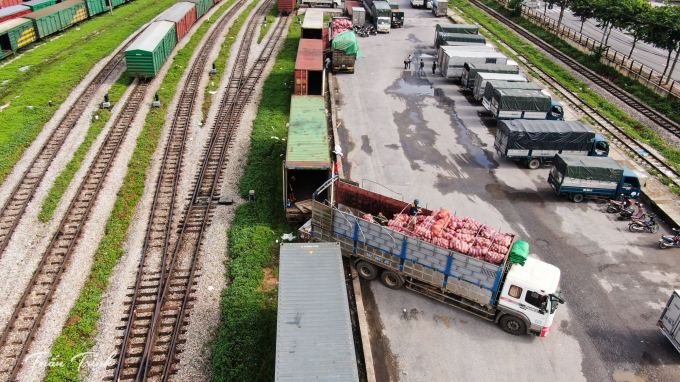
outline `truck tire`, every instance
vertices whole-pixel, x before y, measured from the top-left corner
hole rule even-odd
[[[528,168],[533,170],[537,169],[541,166],[541,162],[540,159],[536,158],[534,158],[527,161],[527,166]]]
[[[584,199],[584,195],[582,194],[576,193],[578,194],[573,194],[571,198],[574,203],[579,203],[583,201]]]
[[[514,335],[519,335],[526,334],[526,325],[522,319],[518,317],[511,315],[507,314],[502,316],[500,320],[501,329],[507,333]]]
[[[404,281],[403,281],[402,277],[395,272],[390,270],[383,270],[381,277],[382,284],[387,287],[394,290],[400,289],[403,285]]]
[[[356,265],[357,272],[361,278],[368,280],[374,280],[378,275],[378,270],[376,266],[368,262],[364,261],[359,261]]]

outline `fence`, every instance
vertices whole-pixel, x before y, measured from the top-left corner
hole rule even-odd
[[[614,67],[623,74],[637,80],[660,95],[673,98],[677,101],[680,101],[680,85],[676,81],[671,79],[668,84],[665,83],[669,78],[620,52],[610,48],[609,46],[603,46],[601,42],[563,25],[558,26],[557,21],[542,14],[532,9],[534,7],[523,6],[522,12],[522,16],[539,25],[558,36],[572,41],[588,50],[593,50],[605,48],[600,59],[606,63]],[[507,7],[509,0],[496,0]]]

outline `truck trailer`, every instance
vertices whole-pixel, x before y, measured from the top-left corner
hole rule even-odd
[[[441,71],[445,61],[448,57],[446,53],[449,52],[457,53],[462,52],[496,52],[493,46],[476,44],[472,45],[465,45],[449,46],[447,41],[447,45],[440,45],[437,51],[437,64]]]
[[[500,156],[523,161],[529,169],[535,169],[552,162],[556,154],[563,154],[607,157],[609,152],[609,144],[605,138],[596,132],[587,124],[577,121],[525,120],[500,120],[497,125],[497,133],[495,138],[494,147]]]
[[[370,13],[377,31],[380,32],[389,33],[391,24],[392,14],[392,10],[387,2],[388,1],[373,1],[370,9]]]
[[[674,290],[660,318],[657,323],[663,335],[666,336],[675,348],[680,352],[680,290]]]
[[[517,82],[524,83],[529,82],[529,80],[527,76],[520,72],[516,74],[506,73],[482,72],[476,72],[474,80],[473,96],[475,100],[480,101],[483,97],[484,92],[486,84],[489,81],[495,80],[496,81]]]
[[[482,35],[478,35],[462,33],[454,33],[440,32],[436,34],[435,45],[435,49],[437,49],[442,45],[448,45],[444,43],[449,41],[467,43],[481,45],[486,45],[487,42],[485,37]]]
[[[518,65],[508,65],[486,64],[480,64],[464,63],[463,72],[461,78],[461,85],[467,89],[474,89],[476,77],[477,73],[491,73],[514,74],[519,74],[519,69]]]
[[[490,110],[490,102],[493,97],[493,93],[495,89],[514,89],[537,90],[542,90],[541,86],[535,83],[531,82],[511,82],[499,80],[490,80],[486,82],[482,103],[486,110]]]
[[[496,89],[491,101],[489,110],[496,120],[509,119],[533,119],[564,120],[564,112],[561,104],[544,91],[515,89]]]
[[[550,330],[558,305],[564,303],[559,290],[560,271],[557,267],[528,256],[528,244],[523,242],[512,245],[515,235],[501,234],[494,230],[492,234],[482,226],[473,241],[484,235],[489,236],[487,243],[496,243],[502,236],[514,254],[518,247],[523,248],[525,263],[507,255],[495,263],[444,246],[437,238],[426,241],[417,234],[402,227],[399,215],[409,207],[407,203],[357,187],[343,181],[337,181],[331,202],[312,202],[312,219],[301,229],[310,231],[313,241],[339,242],[342,254],[355,264],[360,277],[371,280],[379,277],[385,286],[392,289],[406,288],[501,325],[502,330],[514,335],[529,334],[546,337]],[[386,216],[396,216],[385,226],[371,221],[380,211]],[[466,223],[456,220],[455,226],[472,227],[474,219],[469,219]],[[423,210],[423,215],[430,219],[440,215],[435,211]],[[474,229],[462,228],[461,232],[478,231]],[[453,222],[453,218],[439,221]]]
[[[493,51],[478,51],[459,49],[463,47],[452,47],[455,49],[444,49],[442,64],[440,68],[442,75],[446,78],[461,78],[465,63],[476,64],[499,64],[504,65],[507,61],[507,56],[502,53]]]
[[[615,198],[622,195],[634,199],[641,195],[640,181],[636,174],[628,168],[620,165],[613,159],[609,157],[593,157],[577,155],[556,154],[553,160],[553,164],[548,178],[548,182],[554,190],[557,195],[563,195],[574,202],[579,203],[583,201],[585,197],[594,198]]]
[[[437,17],[446,16],[448,11],[448,1],[446,0],[432,0],[432,12],[435,17]]]

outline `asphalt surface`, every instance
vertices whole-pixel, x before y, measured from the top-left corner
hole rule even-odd
[[[668,52],[643,42],[637,42],[633,54],[633,59],[647,66],[652,68],[658,72],[663,73],[668,56]],[[632,46],[633,38],[622,31],[618,29],[614,29],[609,37],[608,44],[613,49],[628,56]],[[597,41],[601,40],[603,34],[603,30],[597,26],[597,21],[593,19],[589,19],[583,25],[583,34]],[[573,15],[568,9],[564,14],[563,19],[564,25],[577,31],[581,30],[581,20]],[[556,6],[552,9],[548,9],[546,15],[556,21],[559,19],[560,7]],[[680,65],[676,65],[672,78],[676,80],[680,80]],[[544,9],[541,2],[541,6],[535,10],[542,14]],[[669,71],[675,57],[673,53],[669,66]]]
[[[397,0],[405,14],[405,27],[386,34],[359,39],[363,57],[356,63],[356,73],[336,75],[340,141],[346,157],[343,162],[345,175],[370,190],[406,200],[418,198],[430,208],[446,207],[460,216],[471,216],[504,232],[511,231],[531,244],[531,254],[562,269],[561,287],[567,303],[559,308],[549,338],[507,335],[495,324],[407,290],[390,290],[376,281],[362,283],[378,380],[427,381],[662,381],[680,380],[680,356],[654,326],[672,290],[680,284],[678,249],[661,251],[656,244],[661,234],[629,233],[627,224],[604,212],[606,205],[601,202],[575,204],[555,195],[547,183],[548,168],[532,171],[500,157],[492,151],[496,123],[472,97],[454,82],[432,74],[434,25],[450,21],[434,17],[428,10],[412,9],[406,0]],[[403,60],[409,54],[424,60],[427,76],[417,76],[415,67],[404,71]]]

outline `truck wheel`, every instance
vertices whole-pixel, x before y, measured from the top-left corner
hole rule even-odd
[[[535,157],[527,162],[527,167],[530,169],[534,170],[539,168],[541,164],[541,161]]]
[[[504,315],[500,321],[501,329],[507,333],[514,335],[519,335],[526,334],[526,325],[523,320],[517,317],[510,315]]]
[[[400,289],[403,285],[403,280],[400,275],[390,270],[383,270],[381,276],[381,280],[384,285],[389,288],[395,290]]]
[[[378,270],[376,266],[372,264],[365,261],[361,261],[356,264],[356,268],[358,273],[360,277],[367,280],[371,280],[375,279],[378,275]]]
[[[572,197],[572,201],[576,203],[579,203],[583,201],[584,199],[584,195],[582,194],[573,194]]]

